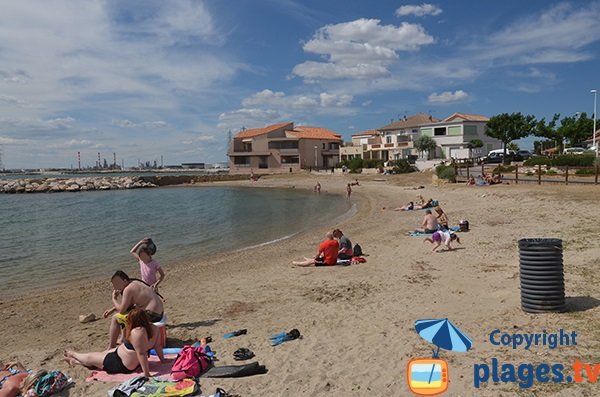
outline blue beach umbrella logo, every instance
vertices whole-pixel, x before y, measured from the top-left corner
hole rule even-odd
[[[446,361],[439,358],[439,352],[440,348],[446,350],[458,352],[466,352],[472,347],[472,340],[466,335],[448,319],[426,319],[415,321],[415,327],[416,331],[422,338],[436,346],[438,350],[432,349],[433,354],[433,358],[417,358],[409,361],[407,371],[407,379],[409,387],[414,394],[425,396],[429,396],[443,393],[447,390],[449,381],[448,374],[448,365]]]
[[[433,356],[434,358],[438,358],[440,348],[456,352],[466,352],[472,347],[472,340],[466,335],[448,319],[429,319],[427,320],[417,320],[415,324],[415,329],[420,336],[427,341],[437,346],[437,351],[434,351]]]

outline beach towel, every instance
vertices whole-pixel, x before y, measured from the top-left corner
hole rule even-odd
[[[429,233],[425,232],[421,232],[413,231],[414,232],[410,232],[408,235],[412,237],[427,236],[431,236],[434,232]],[[458,226],[454,226],[448,229],[452,232],[459,231],[460,229],[460,227]]]
[[[144,376],[141,367],[138,367],[134,372],[127,374],[109,374],[102,370],[94,370],[86,379],[87,382],[97,381],[110,382],[124,382],[138,376]],[[163,380],[171,380],[171,369],[173,362],[161,363],[158,357],[154,356],[150,356],[148,360],[150,372],[153,377]],[[175,356],[171,356],[167,358],[175,358]]]
[[[109,397],[180,397],[197,395],[199,388],[198,383],[193,379],[189,378],[181,380],[177,382],[167,381],[159,381],[152,379],[148,379],[140,376],[132,379],[122,384],[117,388],[108,392]]]

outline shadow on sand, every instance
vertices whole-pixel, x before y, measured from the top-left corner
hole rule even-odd
[[[589,296],[579,296],[575,297],[566,297],[566,312],[577,312],[586,311],[594,308],[600,306],[600,300]]]

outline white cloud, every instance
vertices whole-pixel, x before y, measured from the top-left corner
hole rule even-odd
[[[163,128],[169,125],[164,121],[152,121],[148,122],[136,123],[126,119],[120,120],[116,120],[112,119],[112,124],[121,128],[151,128],[149,129]]]
[[[320,102],[321,106],[326,107],[341,107],[350,105],[352,101],[353,97],[350,95],[345,95],[329,94],[324,92],[320,94]]]
[[[396,16],[404,16],[409,15],[422,16],[431,15],[435,16],[440,14],[443,12],[442,9],[435,5],[424,3],[420,5],[404,5],[398,8],[395,12]]]
[[[494,60],[500,64],[533,64],[578,62],[588,60],[596,56],[593,52],[583,49],[588,45],[600,41],[600,3],[596,2],[578,8],[568,3],[562,3],[554,6],[538,15],[529,15],[512,23],[505,28],[486,37],[480,44],[476,44],[469,47],[479,59]]]
[[[403,23],[399,26],[389,25],[381,25],[380,20],[362,18],[354,21],[325,26],[319,29],[311,39],[302,46],[305,52],[319,55],[324,58],[326,62],[307,61],[294,67],[292,73],[309,81],[316,81],[326,79],[371,79],[390,75],[389,66],[396,62],[399,57],[398,52],[418,50],[422,46],[434,43],[433,37],[426,33],[423,27],[417,24]]]
[[[242,127],[253,128],[253,126],[270,124],[281,117],[280,113],[275,110],[271,109],[247,108],[243,108],[234,111],[221,113],[218,118],[219,122],[217,127],[223,129],[229,129],[236,130]]]
[[[428,100],[429,103],[443,103],[441,104],[450,103],[463,102],[469,98],[469,96],[464,90],[458,90],[454,92],[447,91],[440,93],[433,93],[429,95]]]

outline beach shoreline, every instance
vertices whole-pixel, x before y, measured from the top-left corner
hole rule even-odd
[[[598,276],[586,269],[599,262],[600,244],[592,240],[600,226],[584,222],[593,201],[590,192],[598,192],[594,187],[504,185],[482,188],[455,185],[431,186],[431,174],[408,174],[376,181],[380,176],[360,176],[350,201],[360,200],[356,215],[335,224],[326,224],[274,244],[208,257],[171,266],[161,292],[166,298],[169,344],[178,345],[212,334],[220,365],[237,364],[230,355],[239,347],[248,347],[256,353],[256,359],[269,368],[269,374],[246,378],[200,380],[204,395],[218,387],[246,396],[271,395],[409,395],[405,369],[409,359],[431,356],[431,346],[414,332],[414,321],[423,318],[449,318],[474,340],[472,352],[441,354],[449,362],[451,382],[448,395],[484,395],[513,394],[520,389],[517,384],[491,383],[480,389],[473,388],[473,366],[494,356],[510,362],[570,362],[576,358],[592,360],[597,351],[595,326],[600,316],[594,297],[600,295]],[[2,319],[0,356],[3,360],[16,359],[33,368],[62,369],[76,380],[70,396],[102,396],[112,385],[99,382],[85,383],[86,368],[69,368],[61,359],[63,349],[88,351],[106,348],[108,323],[105,319],[81,325],[76,317],[92,312],[99,316],[110,304],[110,285],[107,279],[73,284],[51,293],[34,294],[0,302],[0,315]],[[565,276],[571,311],[564,314],[531,315],[520,311],[517,240],[522,237],[552,237],[565,240]],[[470,220],[472,231],[461,235],[462,244],[457,251],[432,254],[421,238],[403,237],[404,232],[421,224],[422,211],[403,213],[392,209],[414,199],[417,194],[438,199],[455,225],[461,217]],[[338,226],[368,254],[366,264],[331,268],[293,268],[290,261],[312,255],[326,231]],[[493,346],[484,338],[494,329],[513,330],[572,329],[581,333],[577,348],[568,349],[509,350]],[[354,180],[354,176],[301,175],[264,177],[258,181],[218,182],[230,185],[311,189],[318,178],[325,191],[344,194],[346,183]],[[570,395],[593,391],[594,384],[535,385],[545,395]],[[268,336],[298,327],[304,338],[271,348]],[[228,340],[219,338],[223,333],[247,327],[248,335]],[[554,219],[558,212],[566,213],[559,225]]]

